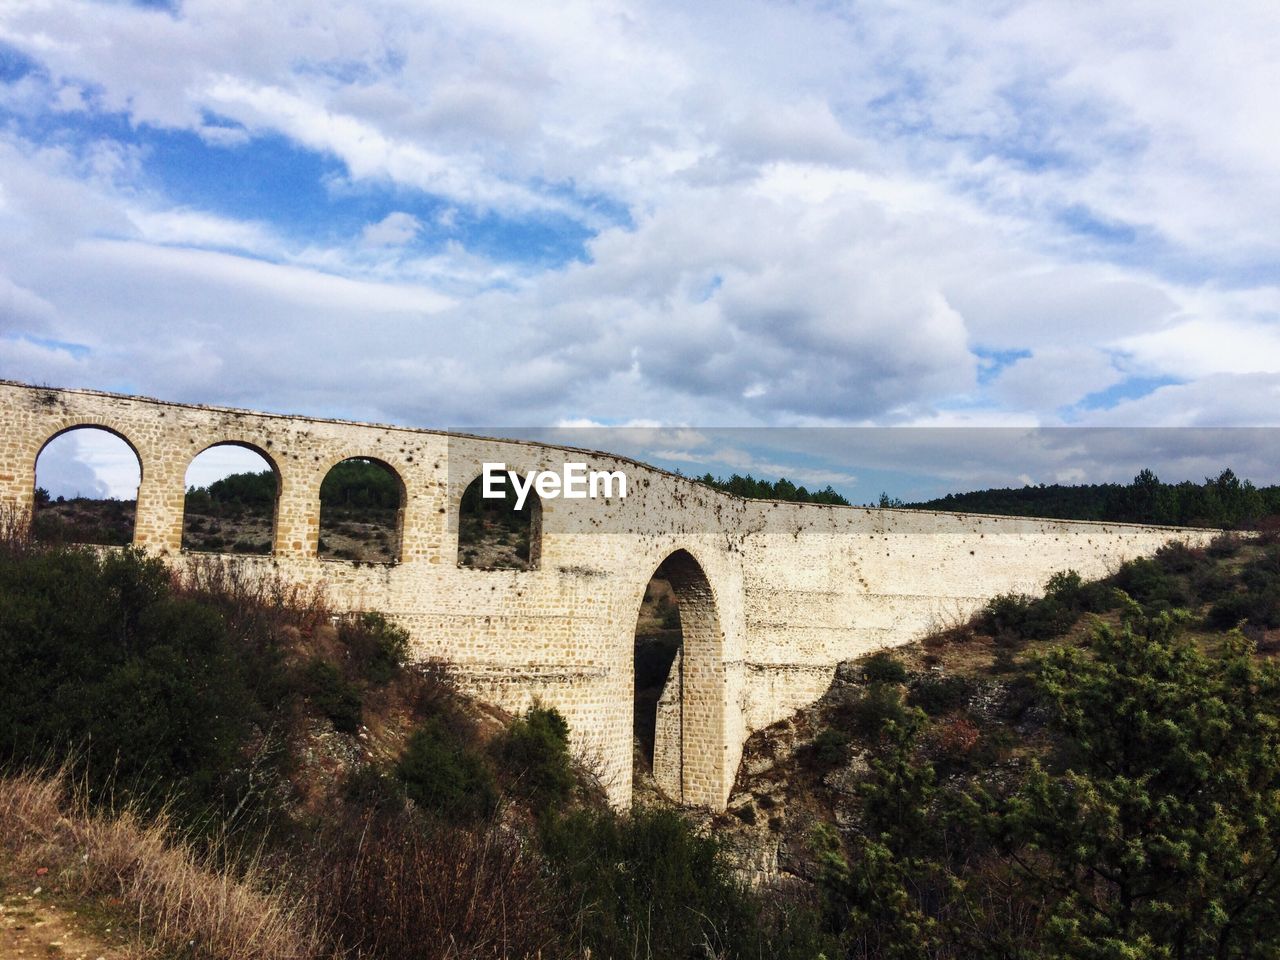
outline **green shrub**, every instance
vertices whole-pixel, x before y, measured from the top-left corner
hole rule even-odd
[[[889,652],[882,650],[873,654],[865,660],[861,667],[861,675],[864,680],[873,684],[893,684],[905,682],[907,675],[907,670],[905,664]]]
[[[511,789],[531,802],[535,809],[544,810],[567,799],[575,782],[568,745],[568,724],[556,709],[534,704],[523,716],[515,720],[496,745],[504,769],[510,778]]]
[[[1222,598],[1234,590],[1236,579],[1230,570],[1217,566],[1209,566],[1195,572],[1192,576],[1190,583],[1190,587],[1196,599],[1201,602],[1210,602]]]
[[[497,795],[492,775],[479,754],[469,748],[464,738],[438,718],[431,718],[415,729],[396,768],[396,775],[404,785],[406,793],[423,810],[437,814],[452,822],[472,821],[491,814],[496,805]]]
[[[677,812],[661,809],[638,809],[626,817],[590,809],[544,823],[543,848],[562,891],[563,902],[575,909],[565,926],[573,932],[573,954],[604,957],[721,958],[805,957],[810,960],[824,951],[813,916],[797,911],[771,930],[766,926],[769,910],[735,876],[715,837],[701,835]]]
[[[1223,559],[1235,556],[1239,552],[1241,545],[1240,539],[1237,535],[1230,533],[1223,533],[1213,538],[1206,548],[1207,555],[1212,558]]]
[[[1209,626],[1220,629],[1229,629],[1242,622],[1247,622],[1250,626],[1269,629],[1280,626],[1280,550],[1273,548],[1249,562],[1240,572],[1238,579],[1241,592],[1225,592],[1233,589],[1234,584],[1224,584],[1220,596],[1207,614],[1206,621]]]
[[[973,684],[968,678],[957,676],[944,676],[936,674],[924,674],[912,684],[908,697],[909,704],[918,707],[931,716],[938,716],[965,706],[974,693]]]
[[[351,769],[344,779],[342,785],[342,793],[345,800],[363,810],[395,810],[403,806],[406,791],[403,784],[394,777],[389,776],[376,766],[371,764],[361,764]]]
[[[810,747],[811,753],[815,766],[821,770],[830,770],[840,765],[847,759],[850,740],[848,733],[827,726],[815,738]]]
[[[390,681],[403,667],[407,661],[409,648],[409,635],[405,629],[389,622],[381,613],[369,612],[342,621],[339,627],[339,640],[346,646],[356,672],[369,681],[380,684]]]
[[[303,691],[314,707],[332,722],[335,729],[345,733],[356,733],[362,720],[362,710],[361,697],[358,689],[344,678],[334,665],[317,657],[307,665],[302,674]]]
[[[1205,622],[1211,629],[1229,630],[1249,620],[1254,611],[1254,602],[1252,597],[1243,593],[1232,593],[1221,598],[1211,606],[1205,617]]]
[[[852,731],[862,737],[874,739],[882,733],[890,722],[902,724],[908,715],[897,687],[878,684],[869,688],[864,695],[841,709],[842,718]]]
[[[1148,558],[1138,558],[1124,563],[1112,579],[1113,584],[1139,603],[1150,615],[1188,606],[1193,601],[1189,589],[1183,580],[1170,574],[1155,560]]]
[[[169,793],[180,809],[192,810],[208,804],[231,803],[246,790],[244,749],[253,726],[266,712],[254,698],[251,671],[268,672],[272,661],[236,646],[220,612],[211,603],[175,596],[164,563],[131,548],[104,556],[73,549],[40,549],[0,557],[0,757],[20,765],[40,764],[81,749],[83,777],[94,796],[108,787],[160,801]]]
[[[988,602],[980,616],[981,629],[1002,641],[1019,640],[1041,640],[1055,635],[1064,618],[1060,604],[1053,600],[1037,600],[1026,595],[1010,593],[999,595]]]

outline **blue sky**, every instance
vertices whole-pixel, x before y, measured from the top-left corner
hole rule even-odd
[[[1280,106],[1280,9],[1272,2],[1079,4],[1068,1],[832,3],[483,2],[447,0],[191,0],[169,3],[9,0],[0,7],[0,377],[275,410],[422,425],[834,426],[1274,426],[1280,402]],[[1047,461],[1021,472],[1050,483],[1071,466]]]

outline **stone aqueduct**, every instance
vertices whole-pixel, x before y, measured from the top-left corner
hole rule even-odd
[[[1038,590],[1051,573],[1071,567],[1089,576],[1173,539],[1203,539],[1206,531],[743,500],[646,465],[605,453],[420,430],[180,404],[84,390],[51,389],[0,381],[0,504],[24,514],[32,509],[36,459],[49,440],[79,426],[106,428],[130,444],[141,464],[134,543],[177,564],[188,562],[181,547],[186,467],[211,445],[239,444],[260,452],[277,471],[279,495],[272,555],[238,560],[304,584],[323,584],[335,608],[383,611],[409,629],[418,655],[448,659],[471,692],[506,709],[520,710],[537,697],[565,713],[577,751],[595,759],[614,803],[628,804],[632,791],[633,634],[644,590],[659,565],[679,598],[684,640],[658,707],[654,771],[665,792],[685,803],[724,808],[747,736],[820,696],[839,661],[879,647],[911,641],[941,621],[969,613],[997,592]],[[457,565],[457,516],[462,492],[486,461],[504,461],[511,469],[560,469],[566,459],[587,461],[591,470],[625,470],[630,486],[625,500],[546,500],[542,509],[540,563],[530,571],[470,569]],[[349,457],[371,458],[391,468],[403,483],[401,549],[394,565],[371,565],[317,558],[320,485],[330,467]]]

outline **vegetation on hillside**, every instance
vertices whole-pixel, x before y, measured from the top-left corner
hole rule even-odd
[[[745,476],[734,474],[727,478],[717,477],[709,473],[692,479],[709,486],[744,498],[816,503],[849,506],[849,501],[829,485],[821,490],[809,491],[805,486],[797,486],[785,478],[781,478],[776,481],[755,478],[749,474]]]
[[[1280,670],[1274,612],[1280,593],[1280,547],[1273,541],[1247,542],[1226,537],[1201,550],[1175,543],[1092,584],[1067,571],[1050,579],[1043,597],[1008,595],[994,598],[975,619],[942,630],[917,645],[842,666],[830,693],[811,709],[753,738],[722,832],[786,855],[786,871],[823,891],[823,933],[838,940],[840,956],[864,958],[1056,957],[1133,958],[1266,957],[1280,954]]]
[[[1142,523],[1234,529],[1255,529],[1267,518],[1280,515],[1280,486],[1256,488],[1249,479],[1241,481],[1230,468],[1200,484],[1187,481],[1175,484],[1161,482],[1152,471],[1143,469],[1130,484],[1039,485],[951,494],[926,502],[907,504],[884,497],[881,505],[933,510],[1066,519]]]
[[[542,704],[511,718],[458,694],[441,665],[409,665],[405,634],[378,614],[334,619],[319,598],[212,557],[181,579],[134,550],[103,554],[7,539],[0,555],[0,889],[31,882],[37,868],[52,895],[89,901],[148,943],[169,950],[186,931],[193,956],[422,957],[550,957],[1137,958],[1280,956],[1280,541],[1266,533],[1250,539],[1225,534],[1203,549],[1174,543],[1093,583],[1068,570],[1051,577],[1040,596],[1008,594],[916,645],[844,664],[821,702],[751,738],[728,813],[715,818],[660,807],[613,813],[587,769],[570,754],[565,719]],[[655,600],[647,629],[660,639],[680,622],[674,607]],[[298,946],[271,948],[244,931]]]
[[[319,597],[251,576],[234,562],[211,558],[176,580],[159,562],[131,549],[108,553],[36,544],[14,536],[0,547],[0,903],[14,890],[33,890],[99,916],[159,956],[386,958],[613,957],[813,957],[820,939],[814,905],[742,884],[717,842],[676,812],[614,813],[590,773],[569,753],[567,724],[556,711],[538,704],[514,718],[459,695],[440,664],[408,664],[405,634],[377,614],[333,619]]]

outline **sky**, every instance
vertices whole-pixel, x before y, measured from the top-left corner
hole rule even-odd
[[[122,2],[7,0],[0,4],[0,378],[285,412],[442,428],[630,426],[630,453],[693,472],[785,468],[853,479],[868,472],[858,458],[786,454],[794,430],[754,433],[756,447],[716,439],[678,450],[650,431],[854,426],[973,427],[1076,427],[1271,427],[1280,414],[1280,8],[1273,0],[1061,2],[594,2],[330,0]],[[999,466],[946,475],[952,485],[1078,477],[1085,466],[1031,444]],[[1230,431],[1212,457],[1160,460],[1175,473],[1252,450]],[[1155,458],[1137,432],[1128,456],[1088,466],[1087,480]],[[82,443],[94,484],[120,490],[120,470]],[[1280,482],[1273,456],[1256,457],[1255,480]],[[934,472],[955,466],[939,452]]]

